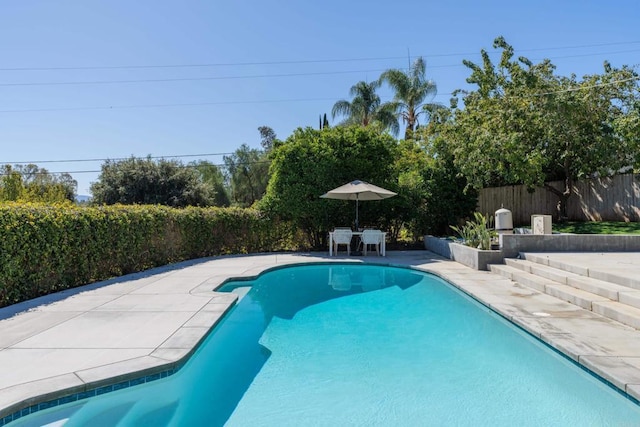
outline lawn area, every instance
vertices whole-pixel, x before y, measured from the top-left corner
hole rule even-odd
[[[553,224],[553,231],[565,233],[586,234],[640,234],[640,222],[566,222],[564,223]]]

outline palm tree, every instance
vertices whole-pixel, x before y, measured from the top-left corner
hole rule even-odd
[[[350,94],[353,98],[351,102],[344,100],[340,100],[335,103],[332,109],[332,117],[334,118],[338,115],[347,117],[341,124],[346,125],[358,124],[366,127],[375,122],[379,123],[384,129],[388,129],[396,136],[399,131],[399,127],[396,112],[397,107],[395,103],[381,103],[381,100],[376,91],[381,85],[381,81],[376,81],[368,83],[364,81],[360,81],[350,88]]]
[[[427,98],[435,96],[437,89],[435,82],[426,79],[426,66],[422,57],[418,57],[407,72],[396,69],[391,69],[382,73],[378,83],[381,84],[386,81],[395,92],[394,100],[398,108],[399,114],[406,125],[405,135],[405,139],[410,139],[419,123],[418,118],[420,114],[442,108],[441,104],[423,103]]]

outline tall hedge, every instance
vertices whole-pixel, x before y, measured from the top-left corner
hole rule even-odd
[[[295,231],[288,223],[274,223],[262,217],[258,211],[247,209],[219,208],[192,208],[178,209],[159,206],[108,206],[102,207],[54,206],[9,203],[0,205],[0,307],[54,292],[129,273],[184,260],[223,254],[260,252],[293,249]]]

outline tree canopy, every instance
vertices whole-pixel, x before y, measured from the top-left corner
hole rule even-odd
[[[396,116],[396,111],[397,107],[395,103],[382,103],[379,96],[376,92],[381,85],[380,81],[375,81],[368,83],[364,81],[360,81],[350,88],[350,95],[353,97],[351,101],[344,100],[340,100],[335,103],[332,109],[332,117],[341,116],[346,117],[339,125],[360,125],[364,127],[371,125],[375,123],[397,136],[399,130],[399,125]]]
[[[213,201],[213,205],[223,207],[230,206],[231,203],[225,183],[225,178],[223,173],[218,166],[210,162],[201,160],[189,164],[189,167],[193,167],[200,174],[200,180],[214,191]]]
[[[621,119],[637,105],[638,75],[628,67],[616,69],[605,63],[604,74],[585,76],[579,81],[575,76],[563,77],[554,74],[555,67],[548,59],[536,64],[524,57],[514,58],[514,49],[500,36],[494,42],[494,47],[502,49],[500,62],[494,66],[486,50],[481,51],[482,63],[463,62],[472,71],[467,81],[477,86],[475,90],[463,94],[464,107],[455,108],[452,117],[437,129],[452,146],[456,165],[474,187],[511,184],[525,184],[531,187],[544,187],[559,197],[559,215],[562,215],[574,180],[599,174],[604,175],[614,173],[636,161],[629,153],[638,153],[637,141],[624,134],[635,125]],[[561,190],[547,184],[553,180],[561,180],[565,183]]]
[[[360,179],[393,191],[396,187],[393,167],[395,156],[396,143],[391,136],[374,128],[357,126],[322,129],[300,128],[272,153],[271,177],[266,195],[259,206],[266,212],[294,222],[305,232],[313,246],[320,246],[326,238],[326,232],[332,227],[352,224],[354,220],[355,202],[321,199],[323,193],[356,179]],[[383,220],[388,200],[360,204],[360,223],[371,225]]]
[[[213,204],[214,192],[212,188],[201,181],[198,171],[193,167],[188,167],[175,160],[162,160],[155,161],[148,157],[144,159],[132,157],[124,160],[107,160],[102,166],[98,181],[92,184],[93,204],[157,204],[175,207],[196,206],[208,206]]]
[[[387,82],[394,91],[394,106],[402,120],[406,124],[405,135],[405,139],[409,139],[413,137],[413,133],[419,123],[419,116],[427,110],[439,108],[440,104],[424,103],[429,98],[433,98],[437,92],[437,87],[434,81],[426,79],[426,65],[422,57],[418,57],[407,72],[397,69],[391,69],[383,72],[379,79],[379,83]]]
[[[34,164],[26,165],[4,165],[0,174],[0,201],[16,201],[33,202],[56,203],[68,201],[71,202],[75,201],[77,182],[67,173],[55,175],[51,173],[45,168],[41,168]]]
[[[250,206],[264,196],[269,178],[269,163],[270,161],[266,152],[262,150],[250,148],[247,144],[243,144],[231,155],[223,157],[226,169],[226,178],[229,186],[232,203],[237,206],[246,207]]]

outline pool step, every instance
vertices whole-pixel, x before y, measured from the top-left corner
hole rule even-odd
[[[532,261],[530,257],[526,259],[505,259],[505,264],[494,264],[489,266],[491,272],[498,274],[520,284],[550,295],[630,326],[640,330],[640,290],[581,275],[578,269],[573,269],[569,271]]]

